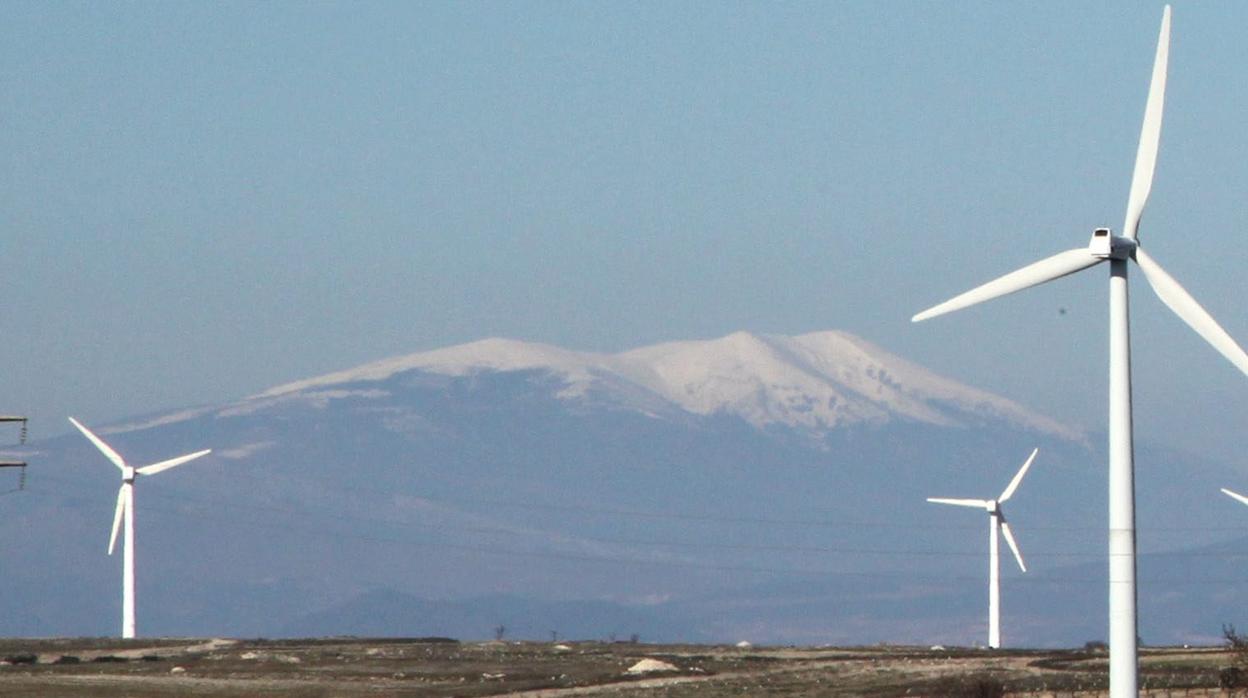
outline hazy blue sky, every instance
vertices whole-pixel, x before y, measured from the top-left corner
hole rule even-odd
[[[268,386],[389,356],[498,335],[611,352],[663,340],[714,337],[740,329],[791,334],[833,328],[848,329],[929,367],[1091,429],[1104,425],[1106,282],[1100,270],[930,323],[910,325],[912,313],[1023,263],[1085,242],[1094,226],[1121,224],[1161,11],[1155,3],[302,3],[5,3],[0,26],[4,328],[2,409],[32,414],[39,436],[64,431],[67,413],[98,423],[156,409],[234,399]],[[1167,109],[1157,179],[1140,234],[1145,245],[1242,342],[1248,342],[1243,296],[1248,287],[1248,4],[1210,2],[1176,6]],[[1133,284],[1137,422],[1142,437],[1232,456],[1238,453],[1248,406],[1248,379],[1210,350],[1139,283]]]

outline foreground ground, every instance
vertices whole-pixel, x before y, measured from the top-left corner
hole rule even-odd
[[[896,647],[837,648],[733,647],[613,643],[459,642],[444,641],[345,639],[298,640],[117,640],[89,639],[0,640],[0,696],[82,696],[105,697],[210,696],[223,697],[278,696],[291,698],[377,696],[429,697],[515,695],[537,698],[589,695],[626,696],[904,696],[1095,695],[1105,690],[1106,655],[1071,651],[1001,651]],[[1224,649],[1148,649],[1142,653],[1141,687],[1154,696],[1228,695],[1220,689],[1236,659]],[[628,671],[647,658],[673,668],[656,672]]]

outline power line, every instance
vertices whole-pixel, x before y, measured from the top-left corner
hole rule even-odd
[[[745,524],[759,526],[836,528],[913,530],[915,526],[885,521],[758,517],[652,511],[610,507],[483,498],[459,497],[452,499],[421,495],[410,495],[420,501],[463,509],[472,506],[583,513],[589,515],[626,518],[674,520],[711,523]],[[1163,526],[1137,527],[1137,532],[1143,535],[1152,532],[1235,532],[1248,535],[1248,526],[1197,526],[1185,527]],[[1106,530],[1100,526],[1049,526],[1027,524],[1026,530],[1102,534]],[[382,490],[341,483],[335,486],[337,491],[386,497],[395,495],[394,490]],[[927,530],[980,530],[982,526],[924,523],[923,528]],[[68,484],[65,480],[44,475],[41,479]],[[221,502],[201,501],[204,505],[221,506]],[[188,502],[192,498],[181,497]],[[293,514],[296,510],[286,509]]]
[[[903,579],[911,581],[946,582],[980,582],[979,576],[939,575],[906,571],[859,571],[839,569],[818,569],[727,564],[681,559],[628,558],[567,552],[524,550],[438,541],[421,541],[394,535],[364,534],[353,528],[347,532],[334,532],[334,539],[344,538],[381,545],[399,545],[452,550],[499,556],[562,560],[583,563],[629,566],[650,566],[777,575],[792,574],[811,576]],[[894,550],[859,548],[846,549],[796,546],[776,546],[574,537],[573,541],[629,545],[749,550],[830,554],[860,554],[910,556],[921,555],[940,556],[981,557],[983,552]],[[332,518],[347,522],[366,522],[442,531],[451,530],[518,535],[553,533],[548,531],[520,532],[503,528],[443,526],[334,514]],[[229,524],[254,526],[310,534],[323,539],[326,533],[324,527],[278,522],[268,519],[244,521],[236,517],[199,514],[198,518]],[[1070,577],[1011,577],[1011,583],[1044,584],[1103,584],[1105,579]],[[1147,584],[1245,584],[1248,579],[1140,579]],[[1140,556],[1209,557],[1237,558],[1248,554],[1192,553],[1147,553]],[[220,503],[179,496],[164,497],[218,509]],[[177,516],[186,512],[159,506],[159,501],[155,506],[146,503],[145,510]],[[269,513],[272,508],[231,504],[227,505]],[[310,512],[288,509],[284,512],[308,517]],[[33,489],[31,494],[55,497],[54,493]],[[1103,557],[1104,553],[1087,553],[1089,557]],[[1070,553],[1051,556],[1080,556],[1085,554]],[[1043,557],[1039,554],[1028,557]]]

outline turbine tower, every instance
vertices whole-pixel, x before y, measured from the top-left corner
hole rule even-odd
[[[138,468],[130,467],[119,454],[100,438],[72,417],[68,420],[113,463],[121,470],[122,483],[120,487],[110,537],[108,551],[109,555],[113,554],[119,530],[124,520],[125,533],[123,544],[123,591],[122,638],[129,639],[135,637],[135,596],[134,501],[133,488],[136,477],[140,475],[151,475],[174,467],[208,454],[211,450],[204,450]]]
[[[1136,697],[1138,680],[1133,452],[1128,297],[1128,260],[1137,263],[1152,289],[1173,312],[1244,373],[1248,374],[1248,356],[1200,304],[1140,246],[1137,236],[1140,219],[1151,188],[1160,137],[1167,68],[1171,11],[1168,4],[1164,10],[1122,233],[1117,235],[1102,227],[1095,230],[1088,246],[1069,250],[1021,268],[913,316],[917,322],[1034,286],[1109,261],[1109,586],[1110,694],[1112,698]]]
[[[1038,447],[1031,454],[998,498],[990,500],[938,498],[928,498],[927,502],[985,509],[989,515],[989,648],[999,649],[1001,645],[1000,626],[1000,573],[998,532],[1003,535],[1022,571],[1026,572],[1025,564],[1002,509],[1001,505],[1013,495],[1038,453]]]

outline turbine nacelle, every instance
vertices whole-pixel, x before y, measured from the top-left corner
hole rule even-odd
[[[1133,256],[1138,244],[1135,240],[1129,237],[1118,235],[1114,235],[1112,230],[1108,228],[1098,228],[1094,231],[1088,246],[1088,250],[1093,257],[1100,259],[1126,260]]]

